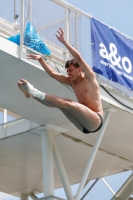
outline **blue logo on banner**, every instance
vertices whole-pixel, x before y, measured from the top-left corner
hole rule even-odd
[[[133,41],[130,39],[124,36],[111,28],[92,18],[91,21],[91,40],[92,48],[93,64],[93,68],[94,72],[95,72],[102,75],[108,79],[109,79],[122,85],[131,90],[133,90]]]

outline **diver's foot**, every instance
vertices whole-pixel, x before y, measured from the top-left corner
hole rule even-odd
[[[18,84],[19,89],[23,92],[26,98],[34,97],[39,98],[42,100],[44,100],[46,94],[40,91],[33,87],[35,86],[32,85],[27,81],[23,79],[19,79],[21,80],[17,82]]]
[[[27,81],[23,79],[19,79],[21,80],[17,82],[18,84],[19,89],[23,92],[26,98],[28,98],[33,97],[32,92],[35,88],[32,86],[34,85],[32,85]]]

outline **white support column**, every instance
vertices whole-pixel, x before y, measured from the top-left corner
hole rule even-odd
[[[106,111],[106,116],[105,116],[103,125],[99,132],[99,133],[94,146],[91,153],[90,157],[84,172],[81,180],[80,183],[75,199],[75,200],[79,200],[81,192],[82,192],[84,185],[88,176],[92,165],[96,155],[98,149],[103,136],[107,125],[112,111],[111,109]]]
[[[59,152],[57,147],[56,142],[53,136],[53,152],[54,158],[58,172],[63,186],[68,200],[74,200],[74,198],[70,185],[69,181],[66,174],[65,169],[62,162]]]
[[[7,123],[7,111],[8,110],[4,109],[4,117],[3,122],[6,123]]]
[[[133,192],[133,176],[131,175],[120,189],[117,193],[112,199],[115,200],[127,200],[129,197]]]
[[[29,197],[33,199],[34,200],[38,199],[36,198],[38,197],[33,194],[29,194]]]
[[[53,156],[52,141],[52,137],[51,133],[52,134],[50,129],[46,128],[44,129],[44,133],[42,133],[42,153],[43,169],[43,181],[44,191],[45,197],[50,195],[54,195],[54,183],[53,166]]]
[[[20,200],[28,200],[28,195],[26,194],[21,194],[20,196]]]
[[[23,37],[24,23],[24,0],[21,0],[20,9],[21,13],[20,11],[20,44],[19,53],[19,57],[21,60],[22,53],[23,41]]]
[[[113,190],[105,180],[106,179],[102,178],[101,179],[103,182],[114,195],[115,195],[115,192]]]

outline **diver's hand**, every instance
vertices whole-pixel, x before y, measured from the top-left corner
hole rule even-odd
[[[40,55],[28,54],[27,57],[27,59],[40,60],[42,57]]]
[[[56,34],[57,39],[62,43],[66,42],[65,41],[64,34],[64,32],[62,28],[59,28],[58,32],[57,30],[58,35]]]

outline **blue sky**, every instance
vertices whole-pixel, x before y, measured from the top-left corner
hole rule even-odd
[[[80,9],[96,18],[105,23],[113,27],[127,35],[133,38],[133,0],[99,0],[65,0],[69,3]],[[0,193],[0,200],[18,200],[19,198],[12,197],[8,195]],[[56,191],[55,195],[59,196],[59,193],[63,195],[62,197],[64,197],[63,192],[62,190],[56,190]],[[74,187],[73,191],[76,191],[75,187],[77,188],[77,186]],[[2,1],[4,0],[0,0],[0,4]]]
[[[96,18],[105,23],[113,27],[131,37],[133,37],[133,28],[130,27],[133,27],[133,14],[132,10],[133,6],[133,1],[131,0],[99,0],[101,1],[95,0],[84,0],[80,1],[76,0],[67,0],[67,2],[71,4]]]

